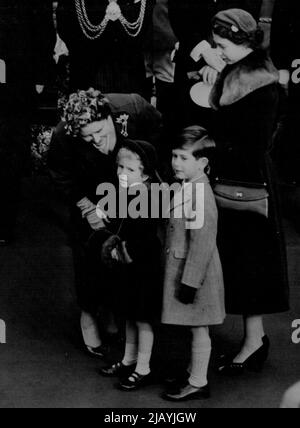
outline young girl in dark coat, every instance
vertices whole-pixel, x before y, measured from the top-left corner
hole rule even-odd
[[[151,211],[150,194],[151,183],[158,182],[159,178],[155,170],[156,166],[156,153],[152,145],[146,142],[140,141],[127,140],[117,154],[117,173],[122,191],[128,191],[128,217],[122,221],[120,218],[109,220],[107,225],[108,229],[115,232],[119,231],[127,264],[122,266],[118,262],[118,256],[115,251],[108,250],[112,259],[117,263],[114,269],[119,271],[118,275],[119,281],[116,293],[118,297],[118,312],[126,321],[126,343],[124,355],[122,361],[102,369],[101,373],[105,376],[119,376],[121,380],[119,387],[125,391],[135,390],[148,382],[151,371],[150,364],[154,340],[153,323],[160,319],[162,294],[160,266],[160,258],[161,250],[158,235],[158,227],[159,219],[151,218]],[[137,208],[136,215],[130,211],[130,206],[137,195],[142,195],[147,206]]]

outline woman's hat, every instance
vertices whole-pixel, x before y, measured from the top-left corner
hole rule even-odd
[[[258,27],[258,25],[256,21],[252,15],[246,11],[242,9],[229,9],[220,12],[214,17],[212,23],[213,23],[213,27],[217,25],[222,25],[230,29],[235,33],[241,31],[245,33],[252,33],[256,31]]]
[[[158,161],[157,154],[155,149],[153,145],[148,142],[139,140],[134,140],[126,139],[122,144],[122,148],[126,148],[139,156],[144,166],[146,171],[151,172],[155,172],[157,167]]]

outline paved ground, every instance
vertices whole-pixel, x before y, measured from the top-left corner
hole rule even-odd
[[[7,323],[7,344],[0,345],[0,407],[71,408],[164,408],[167,404],[159,398],[163,387],[158,384],[138,392],[128,394],[115,390],[113,380],[100,378],[95,371],[103,363],[84,354],[81,349],[78,325],[78,312],[73,291],[73,274],[71,266],[71,252],[63,227],[61,208],[45,184],[34,180],[25,186],[26,199],[22,203],[18,224],[16,243],[10,247],[0,249],[0,318]],[[244,407],[277,408],[286,388],[300,379],[300,345],[291,343],[292,321],[300,318],[300,236],[287,220],[286,225],[288,244],[292,310],[286,314],[267,317],[266,321],[272,344],[272,352],[263,374],[249,374],[237,379],[220,378],[211,371],[210,379],[213,392],[212,399],[203,403],[191,402],[180,407],[233,408]],[[230,347],[238,345],[242,333],[240,319],[229,316],[224,326],[215,330],[214,335],[217,348],[226,341]],[[179,335],[173,331],[162,331],[159,342],[172,345]],[[157,343],[156,360],[169,358],[158,351],[161,347]]]

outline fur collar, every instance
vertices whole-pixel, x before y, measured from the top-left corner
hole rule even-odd
[[[279,82],[279,73],[272,62],[272,61],[265,51],[261,50],[253,52],[238,63],[233,65],[227,66],[220,75],[212,90],[210,97],[210,105],[217,111],[220,107],[232,105],[257,90],[272,84]]]

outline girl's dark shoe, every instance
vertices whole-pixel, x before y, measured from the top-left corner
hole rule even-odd
[[[196,388],[191,385],[188,382],[184,384],[176,391],[175,389],[173,392],[165,392],[162,396],[163,399],[167,401],[177,402],[181,402],[191,400],[204,400],[210,398],[210,390],[209,385],[200,388]]]
[[[135,369],[135,365],[125,366],[121,361],[110,366],[100,369],[99,372],[102,376],[107,377],[117,377],[121,378],[129,376],[134,370]]]
[[[107,355],[108,351],[108,347],[104,345],[102,345],[96,348],[90,347],[85,345],[85,347],[88,353],[98,357],[102,358]]]
[[[127,378],[121,381],[119,385],[119,389],[123,391],[134,391],[150,384],[152,380],[151,373],[147,375],[141,375],[136,372],[134,372]]]
[[[220,364],[218,368],[218,372],[225,375],[232,376],[238,376],[243,374],[247,370],[257,372],[261,372],[267,359],[269,354],[270,342],[266,335],[263,339],[263,345],[255,352],[243,363],[234,363],[232,359],[229,361],[224,357],[222,362],[221,358]]]

